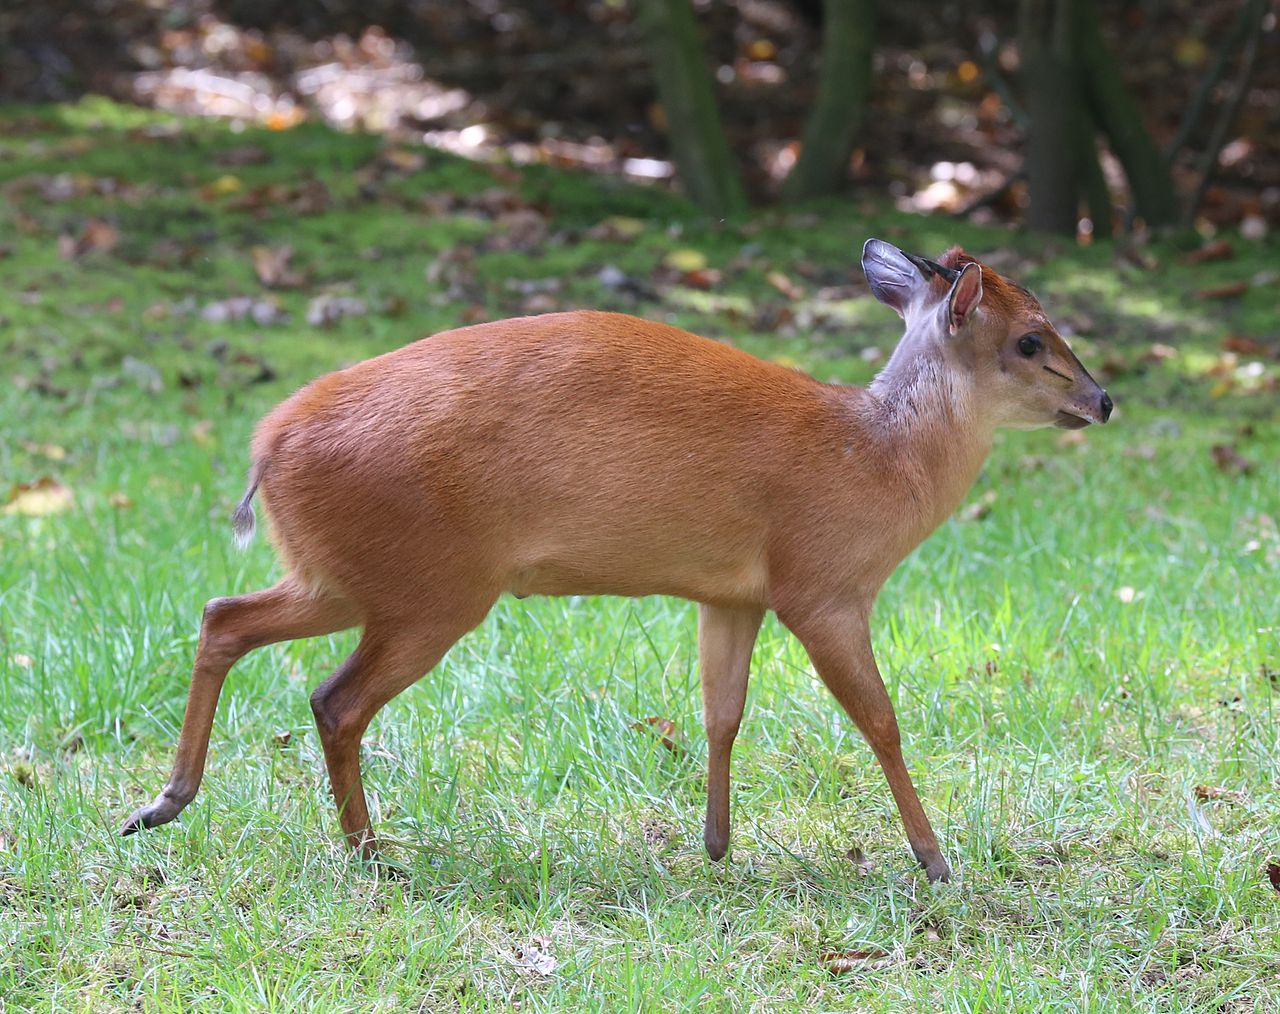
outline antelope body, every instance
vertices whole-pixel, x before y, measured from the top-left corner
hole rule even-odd
[[[428,672],[460,637],[480,623],[500,594],[676,595],[699,603],[699,658],[709,756],[705,844],[712,859],[724,857],[729,837],[729,756],[742,717],[751,651],[764,613],[770,609],[803,643],[818,673],[863,733],[885,772],[915,854],[933,881],[950,874],[902,759],[896,717],[871,652],[868,618],[876,593],[900,561],[954,509],[974,480],[998,426],[1081,425],[1108,418],[1112,404],[1072,354],[1030,294],[955,249],[934,263],[871,239],[862,260],[874,293],[904,316],[907,332],[885,368],[868,389],[832,385],[669,326],[611,313],[573,312],[503,321],[448,331],[316,380],[270,412],[256,431],[249,491],[235,514],[238,534],[251,534],[256,487],[289,573],[268,590],[207,603],[172,777],[158,798],[129,817],[123,834],[170,821],[192,800],[200,783],[216,703],[230,665],[256,646],[361,626],[360,645],[311,698],[342,826],[351,845],[372,854],[375,844],[361,781],[359,749],[364,730],[383,704]]]

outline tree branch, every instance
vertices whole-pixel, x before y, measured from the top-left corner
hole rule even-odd
[[[1255,67],[1262,37],[1266,34],[1267,0],[1249,0],[1247,7],[1252,16],[1234,92],[1223,107],[1200,161],[1201,177],[1193,194],[1184,211],[1183,224],[1190,227],[1209,187],[1228,133],[1236,120],[1249,88]]]
[[[1246,37],[1249,28],[1252,3],[1247,0],[1242,5],[1236,20],[1221,44],[1213,63],[1184,114],[1175,137],[1164,153],[1165,164],[1172,164],[1198,126],[1208,104],[1211,93],[1225,73],[1231,57]]]

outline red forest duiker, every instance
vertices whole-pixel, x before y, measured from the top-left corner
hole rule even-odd
[[[259,493],[287,573],[272,589],[210,601],[205,608],[187,707],[172,775],[158,798],[129,817],[123,834],[169,822],[194,798],[201,781],[215,708],[228,670],[244,654],[263,645],[361,626],[359,646],[310,697],[342,826],[351,845],[372,854],[375,844],[361,780],[359,748],[368,723],[386,703],[433,668],[456,640],[481,623],[499,595],[672,595],[699,603],[698,649],[709,751],[705,845],[712,859],[724,857],[729,836],[729,758],[743,712],[751,652],[764,613],[771,609],[804,646],[818,674],[862,732],[883,768],[916,856],[932,881],[950,874],[903,760],[896,717],[872,653],[868,619],[876,593],[901,560],[952,512],[977,476],[998,427],[1079,426],[1108,420],[1113,403],[1067,347],[1032,294],[955,248],[933,262],[870,239],[861,260],[874,294],[904,317],[905,334],[885,367],[868,388],[832,385],[667,325],[612,313],[568,312],[482,324],[442,333],[313,381],[265,416],[253,441],[249,488],[233,519],[242,540],[254,532],[253,495]]]

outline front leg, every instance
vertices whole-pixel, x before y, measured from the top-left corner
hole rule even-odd
[[[720,860],[726,854],[729,832],[730,755],[743,714],[751,655],[764,612],[754,607],[736,609],[704,604],[700,606],[698,639],[700,676],[704,703],[704,722],[708,739],[707,807],[704,834],[705,847],[711,860]]]
[[[829,612],[780,617],[803,644],[818,674],[863,734],[881,764],[902,819],[913,851],[932,882],[949,880],[950,872],[903,760],[898,722],[871,649],[867,609],[853,611]]]

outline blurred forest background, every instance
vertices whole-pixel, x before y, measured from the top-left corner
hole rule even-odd
[[[842,0],[332,0],[16,0],[0,10],[0,100],[62,101],[89,91],[160,108],[289,128],[305,119],[392,135],[482,159],[575,166],[683,189],[708,212],[720,215],[745,206],[845,192],[874,205],[1016,223],[1083,239],[1156,227],[1237,228],[1254,239],[1280,224],[1280,72],[1275,5],[1267,0],[998,0],[979,4]]]
[[[1137,1012],[1280,1010],[1280,613],[1280,73],[1275,0],[804,0],[0,0],[0,955],[0,1010],[624,1010]],[[503,599],[490,620],[374,722],[364,763],[376,821],[406,875],[387,880],[355,869],[337,831],[307,691],[355,648],[354,632],[256,651],[236,667],[219,711],[202,795],[178,823],[121,840],[118,823],[164,781],[183,714],[202,606],[210,596],[267,586],[279,572],[266,538],[241,554],[228,536],[255,419],[313,376],[461,324],[589,306],[663,320],[836,383],[867,383],[902,337],[901,321],[872,297],[857,260],[868,235],[932,256],[957,243],[1032,290],[1118,408],[1106,428],[1000,435],[967,503],[898,570],[877,606],[875,642],[916,780],[957,876],[945,890],[914,876],[899,817],[874,759],[785,629],[766,619],[736,751],[733,861],[710,868],[700,835],[706,767],[692,610],[671,599]]]

